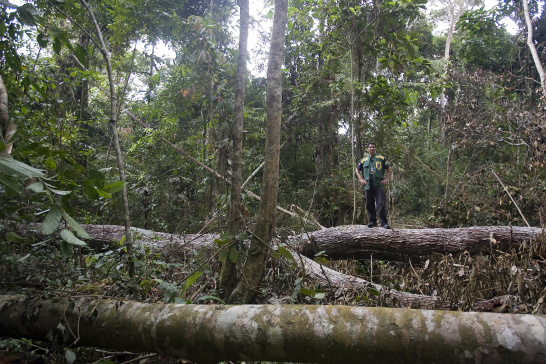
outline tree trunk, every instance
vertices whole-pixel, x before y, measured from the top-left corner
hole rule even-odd
[[[455,254],[466,250],[470,253],[474,254],[490,248],[506,251],[512,248],[519,248],[522,242],[536,240],[542,233],[542,229],[536,228],[509,226],[482,226],[463,228],[439,229],[394,229],[388,230],[377,228],[370,228],[360,225],[347,225],[318,231],[291,238],[293,246],[301,253],[306,256],[313,257],[317,252],[322,251],[332,259],[369,259],[372,255],[374,259],[391,260],[398,260],[406,256],[419,256],[437,253],[450,253]]]
[[[465,251],[474,254],[492,248],[501,251],[520,248],[523,242],[533,243],[546,238],[541,228],[498,226],[486,226],[445,229],[441,228],[429,229],[396,229],[386,230],[378,228],[371,229],[361,225],[348,225],[325,229],[300,235],[287,237],[291,247],[297,252],[312,259],[317,251],[323,251],[330,259],[367,259],[398,260],[406,256],[423,256],[435,253],[448,253],[455,254]],[[132,227],[131,231],[139,233],[139,243],[153,247],[161,247],[168,243],[183,245],[193,249],[212,248],[218,235],[172,234],[151,231]],[[125,234],[124,227],[113,225],[81,225],[92,238],[86,242],[95,249],[99,249],[119,241]],[[11,231],[23,236],[36,233],[40,225],[12,225],[4,221],[0,225],[0,237]]]
[[[251,302],[257,294],[257,288],[262,281],[266,261],[276,222],[276,217],[278,186],[280,145],[280,131],[282,112],[282,69],[284,50],[284,43],[287,20],[288,0],[276,0],[267,77],[268,81],[266,99],[267,109],[265,158],[260,205],[256,227],[242,275],[229,299],[230,303],[238,302],[247,303]]]
[[[240,0],[240,28],[239,45],[238,64],[235,95],[235,107],[232,130],[232,139],[233,143],[231,157],[232,162],[231,191],[230,206],[228,220],[228,233],[234,235],[238,233],[242,222],[242,170],[243,134],[244,104],[247,69],[247,53],[249,18],[249,0]],[[219,284],[224,299],[228,299],[236,285],[236,263],[227,258],[222,262],[222,267],[219,280]],[[228,249],[238,249],[235,245]]]
[[[6,87],[0,74],[0,131],[1,131],[0,135],[5,146],[5,151],[0,151],[7,154],[11,154],[13,143],[9,141],[15,133],[16,129],[16,125],[10,121],[9,116],[9,112],[8,95]]]
[[[66,345],[77,345],[99,347],[136,352],[153,352],[187,359],[201,363],[213,363],[221,361],[278,361],[328,363],[355,363],[359,362],[392,363],[438,362],[445,363],[475,362],[490,363],[535,363],[546,356],[546,318],[541,316],[486,313],[374,308],[341,306],[281,305],[243,305],[237,306],[157,304],[83,298],[76,299],[64,298],[47,300],[35,299],[22,296],[0,296],[0,336],[53,341]]]
[[[534,43],[533,34],[533,26],[531,18],[529,13],[528,2],[527,0],[522,0],[524,8],[524,15],[527,28],[527,44],[532,55],[534,63],[540,78],[540,83],[542,88],[543,96],[546,96],[546,75],[539,56]]]
[[[106,64],[110,90],[110,118],[109,123],[117,159],[120,182],[125,182],[125,173],[123,159],[117,131],[118,107],[112,67],[110,53],[106,47],[101,30],[93,11],[89,4],[84,0],[80,0],[82,4],[86,9],[91,19],[95,29],[95,32],[99,40],[100,49]],[[124,184],[122,191],[122,201],[124,214],[125,228],[125,233],[128,261],[128,270],[130,278],[134,276],[134,269],[132,243],[130,215],[126,184]]]

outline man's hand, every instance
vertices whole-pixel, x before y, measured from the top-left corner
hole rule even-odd
[[[366,185],[367,181],[363,179],[360,179],[360,182],[362,186]]]
[[[389,180],[390,179],[386,178],[380,182],[382,183],[380,184],[386,184]]]

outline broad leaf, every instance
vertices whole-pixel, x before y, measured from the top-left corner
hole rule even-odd
[[[110,183],[104,185],[103,190],[108,193],[110,194],[121,191],[125,187],[126,183],[127,182],[121,181],[118,181]]]
[[[238,259],[238,251],[236,246],[234,245],[233,245],[228,248],[228,254],[229,258],[232,263],[236,264]]]
[[[50,210],[47,214],[42,225],[42,229],[41,229],[44,234],[48,235],[54,232],[57,228],[61,222],[62,215],[62,211],[59,207],[55,205]]]
[[[79,44],[76,44],[75,51],[76,56],[80,62],[81,63],[86,67],[88,67],[88,53],[86,48]]]
[[[189,277],[187,278],[180,292],[179,297],[182,297],[189,288],[203,273],[204,272],[198,271],[194,273]]]
[[[92,239],[89,235],[78,222],[65,212],[63,212],[64,217],[68,224],[74,229],[76,233],[80,238],[87,239]]]
[[[66,195],[70,194],[73,191],[68,191],[60,190],[52,188],[48,189],[55,194],[63,196]]]
[[[0,174],[0,184],[4,186],[7,195],[10,196],[15,196],[21,193],[23,188],[22,187],[19,183],[8,176]]]
[[[0,159],[0,171],[9,174],[14,175],[25,178],[42,177],[44,176],[43,172],[24,163],[18,161],[11,157],[2,156]]]
[[[10,242],[14,242],[24,240],[24,238],[13,232],[7,232],[5,236],[7,241]]]
[[[37,41],[38,45],[42,48],[46,48],[50,40],[50,38],[48,35],[41,33],[39,33],[37,37]]]
[[[17,19],[24,25],[28,25],[33,26],[37,25],[35,16],[37,13],[37,11],[32,4],[27,3],[19,7],[18,8],[16,14]]]
[[[223,304],[225,304],[225,300],[224,302],[221,298],[215,296],[207,295],[205,296],[199,297],[196,301],[213,300],[217,301]]]
[[[39,193],[43,191],[44,190],[44,186],[42,182],[36,182],[26,187],[37,193]]]
[[[66,242],[69,244],[82,247],[87,245],[85,242],[79,239],[70,231],[66,229],[65,229],[61,231],[61,238]]]
[[[60,54],[60,52],[62,48],[62,43],[59,37],[55,37],[53,44],[53,49],[56,54]]]
[[[279,254],[288,260],[292,262],[296,261],[295,260],[293,256],[290,251],[289,251],[285,248],[281,246],[277,248],[277,250]]]
[[[111,194],[100,189],[96,189],[96,191],[100,197],[107,198],[111,198],[112,196]]]

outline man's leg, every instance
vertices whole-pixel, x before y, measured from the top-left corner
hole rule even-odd
[[[366,203],[366,208],[368,212],[369,216],[369,220],[368,227],[375,227],[377,224],[377,218],[375,205],[376,205],[375,193],[375,189],[372,182],[371,186],[370,184],[370,189],[365,191]]]
[[[379,216],[381,226],[388,225],[387,215],[387,211],[385,206],[386,196],[383,186],[379,185],[375,190],[375,198],[377,206],[377,212]]]

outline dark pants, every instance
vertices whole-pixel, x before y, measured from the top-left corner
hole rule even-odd
[[[378,213],[380,221],[380,224],[384,224],[388,223],[387,216],[387,212],[385,206],[386,195],[382,185],[374,186],[373,179],[370,179],[370,189],[365,191],[366,203],[366,208],[368,212],[369,216],[369,221],[375,223],[377,222],[377,215]],[[377,214],[376,213],[376,205],[377,207]]]

